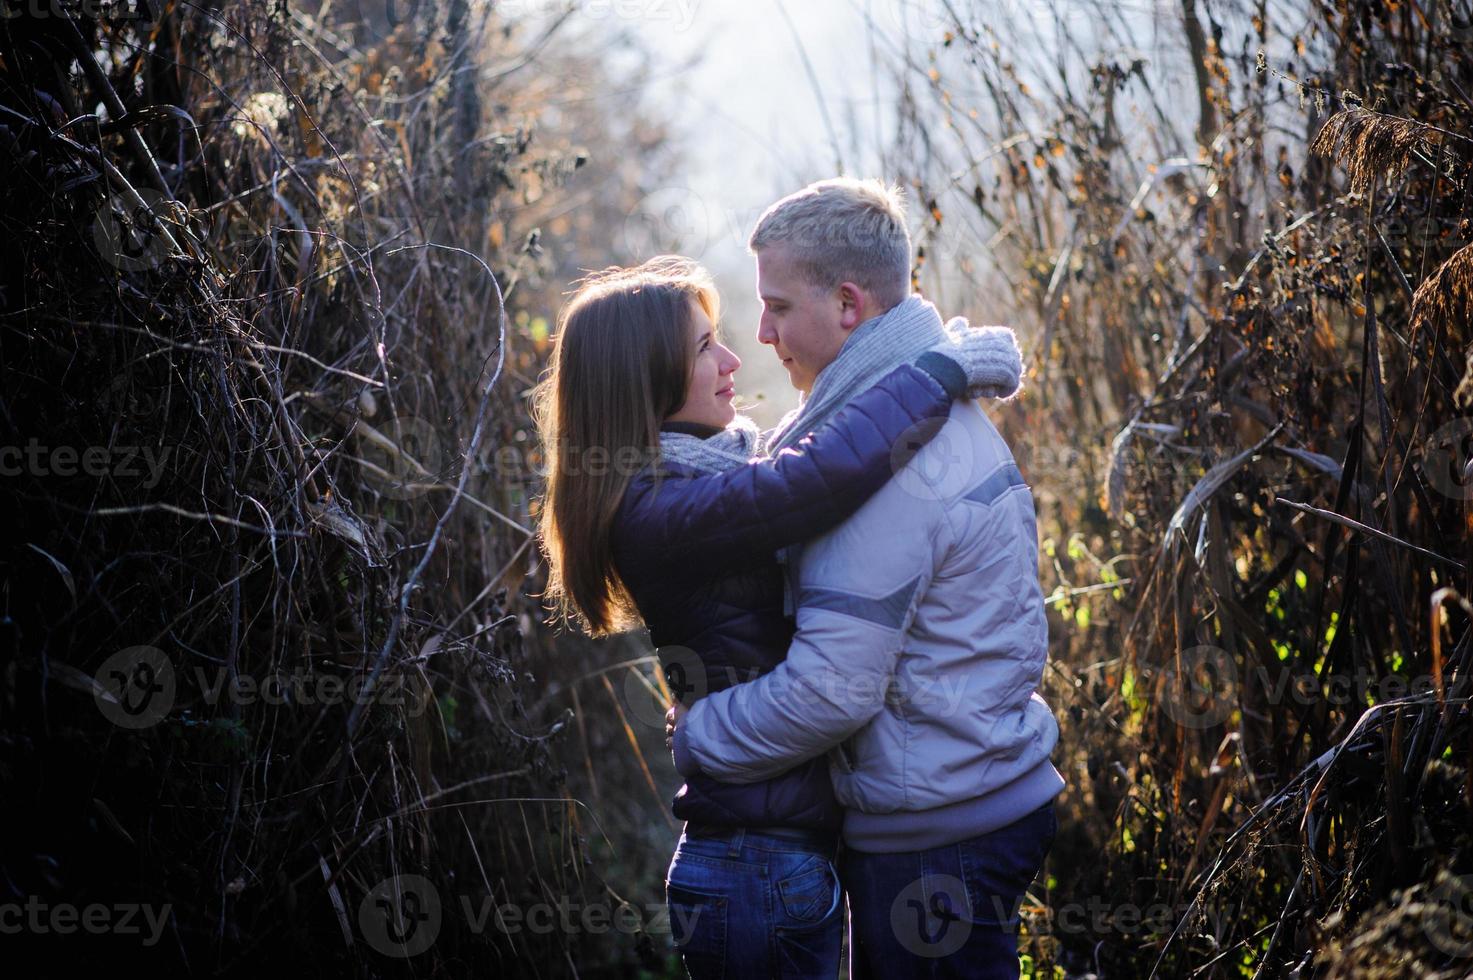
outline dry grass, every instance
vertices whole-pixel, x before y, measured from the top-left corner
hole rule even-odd
[[[1002,29],[983,3],[954,3],[928,63],[911,65],[907,139],[895,158],[930,209],[922,281],[950,311],[1011,319],[1027,339],[1033,396],[998,414],[1037,500],[1054,641],[1045,691],[1064,729],[1056,760],[1070,784],[1045,890],[1035,893],[1028,954],[1038,974],[1203,977],[1466,975],[1470,949],[1444,940],[1439,923],[1467,924],[1466,904],[1436,889],[1437,872],[1473,873],[1473,746],[1469,574],[1467,431],[1456,401],[1467,345],[1473,67],[1464,41],[1467,5],[1354,4],[1168,4],[1144,34],[1140,9],[1095,5],[1083,31],[1079,6],[1053,3],[1040,13],[1045,44]]]
[[[1432,336],[1442,336],[1450,330],[1466,329],[1466,325],[1473,322],[1473,244],[1461,249],[1441,265],[1418,286],[1412,300],[1411,323],[1415,332],[1427,331]],[[1453,395],[1454,401],[1463,409],[1473,405],[1473,349],[1469,349],[1468,367]]]
[[[0,868],[8,895],[173,904],[159,963],[196,973],[572,975],[667,967],[651,934],[475,930],[457,909],[423,956],[397,961],[367,947],[357,913],[391,874],[424,874],[447,898],[518,905],[657,903],[669,773],[644,759],[660,735],[628,710],[649,662],[637,639],[613,648],[547,634],[517,590],[530,567],[535,474],[522,395],[536,377],[560,284],[610,260],[610,234],[672,166],[658,123],[596,101],[611,82],[590,39],[525,34],[456,1],[416,6],[396,25],[383,4],[338,5],[322,20],[290,6],[174,4],[157,25],[30,16],[0,20],[5,319],[0,322],[0,447],[99,449],[103,475],[58,474],[53,454],[0,485],[15,539],[4,548]],[[1036,493],[1055,645],[1046,690],[1064,728],[1058,762],[1071,784],[1046,887],[1028,907],[1030,966],[1041,974],[1209,977],[1463,975],[1461,876],[1473,871],[1469,504],[1464,483],[1470,161],[1466,4],[1171,3],[1158,50],[1141,53],[1133,7],[1100,4],[1086,37],[1058,6],[1060,64],[1001,30],[987,4],[945,3],[954,21],[927,64],[909,64],[898,164],[927,204],[920,278],[952,312],[1015,322],[1029,339],[1031,395],[998,414]],[[173,712],[139,732],[107,724],[93,694],[108,657],[143,644],[169,656],[180,683]],[[403,705],[212,700],[206,681],[298,671],[405,692]],[[77,963],[119,965],[116,946],[70,944]],[[1403,697],[1365,691],[1362,679],[1430,682]],[[96,234],[99,216],[129,235],[131,259]],[[114,465],[130,447],[163,463],[141,474]]]
[[[1311,152],[1332,158],[1344,168],[1350,179],[1351,191],[1364,194],[1379,180],[1394,180],[1402,175],[1412,161],[1416,151],[1439,141],[1435,128],[1420,125],[1412,120],[1385,115],[1351,104],[1330,117],[1310,145]]]
[[[447,4],[377,5],[170,4],[155,23],[41,5],[0,21],[0,140],[4,141],[5,318],[0,325],[0,446],[48,450],[0,485],[12,540],[2,549],[7,645],[0,677],[5,900],[142,902],[173,909],[162,942],[146,949],[104,936],[46,948],[52,968],[118,966],[135,956],[179,974],[376,976],[466,971],[546,975],[548,964],[660,962],[649,933],[478,929],[459,904],[621,903],[604,879],[607,837],[554,751],[574,734],[567,706],[533,697],[586,667],[546,658],[539,611],[516,593],[533,562],[531,497],[536,475],[523,394],[535,379],[563,282],[610,259],[607,235],[666,171],[662,134],[625,97],[619,117],[602,112],[600,93],[632,81],[605,68],[596,43],[507,25],[479,4]],[[444,921],[433,947],[409,961],[375,950],[364,929],[380,884],[397,875],[424,875],[440,893]],[[108,658],[140,645],[155,648],[172,666],[176,689],[171,710],[136,731],[108,723],[93,692],[114,682]],[[306,693],[249,694],[272,679],[306,676]],[[590,144],[618,154],[589,180]],[[579,725],[585,739],[609,741],[608,725]],[[611,881],[646,881],[627,866]],[[107,464],[79,473],[77,457]]]

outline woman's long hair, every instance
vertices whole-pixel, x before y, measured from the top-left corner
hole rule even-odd
[[[614,517],[633,475],[658,452],[660,426],[686,399],[693,356],[691,303],[699,303],[714,325],[719,319],[719,296],[708,273],[694,261],[676,256],[660,256],[633,268],[612,267],[584,278],[561,313],[547,375],[534,390],[533,410],[546,459],[546,487],[539,516],[539,535],[550,568],[546,595],[554,604],[554,619],[565,624],[576,621],[589,635],[600,636],[639,626],[640,616],[613,563],[610,533]]]

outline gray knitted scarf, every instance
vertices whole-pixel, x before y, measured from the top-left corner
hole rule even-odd
[[[858,325],[842,346],[836,358],[818,374],[811,391],[800,400],[799,407],[786,415],[772,432],[767,451],[773,453],[796,443],[809,433],[817,430],[858,393],[872,386],[896,367],[912,361],[947,338],[946,329],[936,306],[919,295],[911,295],[889,310]]]
[[[817,430],[856,395],[870,387],[896,367],[912,361],[947,338],[947,330],[935,305],[914,293],[888,311],[858,325],[844,343],[835,359],[819,373],[811,391],[800,400],[799,407],[786,415],[772,433],[767,452],[774,453],[801,440],[807,434]],[[775,557],[783,567],[785,581],[784,612],[789,616],[796,615],[797,597],[796,568],[802,544],[781,548]],[[966,321],[956,318],[962,328]]]
[[[709,473],[722,472],[747,464],[754,457],[771,455],[816,431],[856,395],[872,386],[897,366],[908,363],[951,338],[971,333],[964,318],[958,317],[944,324],[936,306],[918,295],[911,295],[892,309],[857,326],[833,361],[820,372],[810,393],[768,433],[762,434],[750,417],[738,416],[722,431],[706,439],[683,433],[661,433],[659,459]],[[981,368],[977,375],[994,382],[988,394],[1007,399],[1017,392],[1020,366],[1012,331],[995,327],[976,332],[964,351],[951,346],[968,365],[969,375]],[[785,612],[791,617],[796,611],[796,585],[793,574],[802,545],[779,549],[776,558],[785,568]]]
[[[754,457],[770,455],[801,440],[806,435],[819,429],[855,395],[870,387],[896,367],[914,361],[921,354],[945,342],[949,331],[966,330],[966,321],[959,317],[944,326],[936,306],[922,297],[913,294],[888,311],[859,325],[845,342],[834,361],[820,372],[811,391],[768,434],[761,433],[749,417],[738,415],[723,431],[704,439],[687,433],[663,432],[660,438],[660,460],[711,473],[726,471],[748,463]]]
[[[765,455],[761,434],[755,422],[747,416],[738,415],[724,430],[705,439],[688,433],[664,432],[660,434],[660,461],[688,467],[704,473],[721,472],[745,465],[754,457]]]

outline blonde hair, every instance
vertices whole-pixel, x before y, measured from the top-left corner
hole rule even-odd
[[[803,279],[820,288],[833,288],[848,280],[860,285],[887,309],[903,300],[910,292],[911,240],[905,224],[904,198],[902,188],[873,179],[833,178],[813,183],[775,203],[762,214],[747,243],[754,254],[771,247],[784,245]]]
[[[640,626],[639,613],[614,564],[610,529],[632,477],[658,452],[660,424],[686,401],[694,353],[692,304],[697,302],[714,324],[719,320],[719,295],[708,272],[693,260],[677,256],[660,256],[634,268],[611,267],[586,277],[562,310],[546,377],[533,390],[533,414],[547,459],[546,488],[539,516],[539,538],[550,568],[546,596],[553,600],[555,621],[575,622],[592,637]]]

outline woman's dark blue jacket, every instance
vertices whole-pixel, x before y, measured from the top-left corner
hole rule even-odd
[[[616,568],[640,611],[672,686],[683,701],[765,674],[785,657],[796,627],[783,612],[783,581],[775,550],[826,533],[853,513],[941,427],[967,379],[953,361],[930,352],[896,369],[853,399],[822,428],[774,457],[713,475],[666,462],[658,482],[648,469],[635,477],[621,502],[610,536]],[[674,797],[673,813],[683,821],[726,826],[778,826],[838,830],[842,813],[833,795],[826,757],[814,758],[775,778],[748,784],[723,783],[697,773]]]

